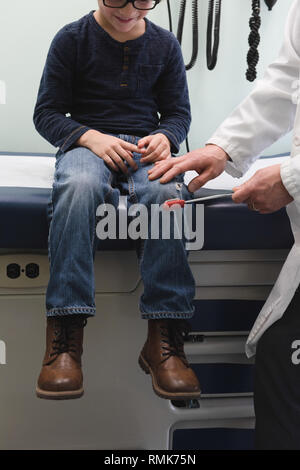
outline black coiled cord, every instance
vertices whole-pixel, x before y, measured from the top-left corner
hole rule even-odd
[[[260,10],[260,0],[252,0],[252,15],[250,19],[249,24],[251,30],[248,41],[250,48],[247,55],[247,59],[248,69],[246,75],[247,80],[251,82],[255,80],[257,75],[256,70],[256,66],[259,60],[258,46],[260,41],[259,29],[261,25]]]
[[[167,0],[168,15],[169,19],[169,28],[170,32],[173,32],[172,18],[171,11],[170,0]]]
[[[193,44],[191,60],[185,67],[187,71],[191,69],[195,64],[198,56],[198,50],[199,36],[198,32],[199,28],[198,23],[198,0],[193,0],[192,7],[192,25],[193,31],[192,35],[193,39]],[[180,44],[182,44],[182,38],[184,22],[185,17],[186,5],[186,0],[182,0],[180,7],[179,19],[178,26],[177,34],[177,38]],[[187,152],[190,152],[189,141],[187,136],[186,141],[186,146]]]
[[[198,22],[198,0],[193,0],[192,7],[192,19],[193,41],[192,56],[190,62],[185,66],[186,70],[190,70],[195,64],[198,56],[198,48],[199,38],[198,29],[199,31]],[[182,42],[183,28],[184,24],[186,7],[186,0],[181,1],[180,9],[178,25],[177,34],[177,38],[181,46]]]
[[[186,7],[186,0],[181,0],[180,8],[179,13],[179,17],[177,31],[177,38],[181,46],[182,42],[183,28],[184,24]]]
[[[198,0],[193,0],[192,8],[193,34],[193,47],[191,60],[189,64],[185,66],[186,70],[190,70],[195,64],[198,56],[198,44],[199,40],[198,35]],[[182,0],[180,6],[179,18],[178,23],[177,34],[177,38],[180,44],[182,44],[182,40],[184,23],[186,7],[186,0]],[[169,19],[169,28],[172,33],[172,18],[171,11],[170,0],[167,0],[168,13]],[[190,151],[188,138],[186,138],[186,144],[187,152]]]
[[[209,3],[208,17],[207,32],[207,45],[206,50],[207,62],[207,66],[209,70],[213,70],[217,62],[218,51],[219,47],[220,24],[222,0],[217,0],[215,10],[214,33],[214,43],[212,48],[212,35],[214,11],[214,0],[210,0]]]

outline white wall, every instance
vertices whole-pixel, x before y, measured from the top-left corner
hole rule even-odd
[[[42,138],[35,130],[32,121],[32,116],[41,75],[50,43],[56,32],[65,24],[75,20],[97,7],[96,0],[7,0],[0,0],[0,151],[21,152],[47,152],[54,153],[55,149]],[[199,14],[200,36],[199,58],[196,65],[188,74],[193,117],[193,121],[189,137],[191,149],[201,146],[233,108],[246,96],[255,84],[247,82],[245,76],[249,28],[248,23],[251,12],[251,0],[227,0],[223,1],[219,55],[218,63],[214,71],[208,71],[206,65],[206,31],[208,0],[199,0]],[[258,79],[262,76],[264,69],[277,55],[282,39],[285,19],[292,0],[278,1],[272,12],[268,11],[263,1],[261,0],[262,19],[260,53],[260,60],[258,68]],[[183,50],[186,64],[191,58],[191,0],[188,0],[185,31],[183,39]],[[167,7],[164,2],[149,14],[149,18],[168,29]],[[265,154],[283,153],[290,150],[291,135],[288,135],[266,150]],[[180,0],[173,0],[173,26],[176,33]],[[6,104],[3,104],[3,81],[6,86]],[[183,153],[186,146],[182,146]]]

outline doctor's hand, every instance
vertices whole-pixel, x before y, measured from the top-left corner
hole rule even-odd
[[[250,210],[258,211],[262,214],[265,214],[277,211],[288,204],[293,201],[293,199],[288,192],[282,182],[280,171],[280,163],[257,171],[248,181],[237,187],[233,188],[234,193],[232,198],[235,203],[239,203],[246,202]]]
[[[194,170],[198,172],[199,176],[195,177],[188,185],[188,189],[191,193],[195,191],[212,179],[220,175],[224,171],[227,161],[231,157],[221,148],[212,144],[208,144],[203,148],[190,152],[185,155],[178,157],[174,157],[161,162],[156,163],[155,166],[148,171],[148,176],[150,180],[158,179],[161,175],[160,183],[166,183],[173,179],[176,176],[189,170]]]
[[[138,142],[138,150],[142,155],[141,160],[140,158],[141,163],[152,163],[170,158],[172,158],[171,153],[171,145],[169,139],[165,135],[161,133],[156,133],[158,134],[151,135],[141,138]]]

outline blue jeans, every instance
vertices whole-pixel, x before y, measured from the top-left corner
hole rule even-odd
[[[94,257],[99,241],[96,232],[97,217],[96,210],[100,204],[109,203],[118,208],[120,194],[127,194],[128,208],[132,204],[141,203],[148,207],[152,204],[162,204],[166,199],[175,198],[188,199],[190,195],[180,176],[171,182],[163,185],[157,180],[149,182],[148,171],[152,164],[140,164],[140,154],[134,152],[133,156],[138,166],[138,170],[134,171],[128,165],[128,175],[110,170],[103,160],[87,148],[79,147],[64,153],[59,151],[56,156],[55,172],[51,196],[48,206],[49,233],[48,240],[48,255],[50,266],[50,277],[46,294],[46,316],[53,316],[75,314],[95,315]],[[188,262],[184,236],[180,239],[163,239],[159,233],[160,239],[147,239],[141,240],[138,252],[141,276],[144,284],[144,291],[140,300],[140,311],[144,319],[168,318],[191,318],[194,313],[193,299],[195,292],[194,280]],[[121,139],[136,144],[140,138],[135,136],[117,135]],[[151,221],[149,221],[149,233]]]

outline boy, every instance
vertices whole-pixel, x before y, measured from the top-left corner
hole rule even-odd
[[[139,202],[149,208],[153,203],[162,204],[166,199],[187,196],[182,177],[163,187],[159,183],[148,181],[148,170],[155,161],[171,157],[171,152],[177,152],[188,131],[190,124],[190,109],[184,64],[178,42],[172,34],[146,19],[147,12],[156,6],[161,0],[98,0],[98,9],[67,25],[58,32],[52,41],[41,81],[34,113],[34,123],[39,133],[59,149],[56,155],[55,175],[48,211],[50,222],[48,245],[50,277],[46,295],[47,337],[46,351],[36,391],[39,397],[54,399],[79,398],[83,393],[81,362],[83,331],[87,317],[95,315],[93,265],[97,242],[95,233],[96,211],[99,204],[109,201],[117,207],[120,192],[129,194],[128,203]],[[139,358],[139,364],[146,373],[151,373],[154,391],[163,398],[178,399],[198,398],[200,394],[199,383],[184,354],[182,334],[186,325],[184,320],[193,316],[194,281],[188,263],[183,239],[155,240],[143,240],[138,259],[145,288],[140,303],[141,317],[148,320],[148,337]]]

